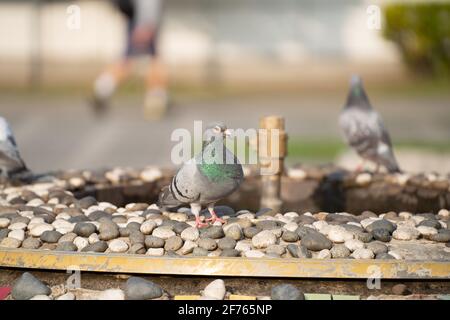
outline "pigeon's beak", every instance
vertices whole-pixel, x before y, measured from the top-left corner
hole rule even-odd
[[[227,137],[231,137],[233,133],[233,130],[231,129],[226,129],[224,132],[224,136]]]

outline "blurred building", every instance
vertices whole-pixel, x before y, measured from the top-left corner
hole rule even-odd
[[[370,13],[366,10],[374,1],[352,0],[329,1],[322,0],[167,0],[161,38],[161,52],[170,69],[173,81],[180,83],[228,83],[256,85],[262,83],[309,83],[322,82],[332,84],[334,79],[340,78],[355,70],[367,76],[389,78],[402,77],[404,71],[398,54],[393,45],[381,37],[381,30],[367,28]],[[106,1],[95,0],[67,1],[0,1],[0,86],[26,85],[30,83],[65,84],[84,83],[91,80],[104,65],[118,56],[123,49],[125,26],[119,13]],[[70,27],[71,5],[80,7],[80,28]]]

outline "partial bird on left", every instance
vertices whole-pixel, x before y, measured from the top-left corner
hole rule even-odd
[[[7,121],[2,117],[0,117],[0,164],[1,176],[8,179],[13,178],[17,175],[30,172],[24,162],[20,155],[13,133]]]

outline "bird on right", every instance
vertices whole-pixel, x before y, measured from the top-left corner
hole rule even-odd
[[[401,172],[400,168],[394,155],[390,137],[381,117],[372,107],[365,91],[361,77],[357,75],[353,75],[350,82],[350,90],[345,104],[339,118],[339,123],[344,135],[344,137],[349,146],[354,149],[363,160],[371,161],[375,163],[377,173],[381,165],[390,173],[397,173]],[[362,164],[359,169],[363,168]]]

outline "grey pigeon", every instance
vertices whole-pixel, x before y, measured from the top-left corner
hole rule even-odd
[[[339,121],[347,143],[365,160],[373,161],[377,166],[377,171],[380,165],[384,166],[390,173],[401,172],[393,152],[391,140],[388,132],[384,125],[380,116],[372,107],[363,86],[362,79],[358,76],[353,76],[350,83],[350,91],[348,95],[347,101],[340,115]]]
[[[203,147],[201,152],[185,163],[181,167],[173,178],[171,184],[163,189],[159,198],[159,205],[164,206],[171,207],[189,204],[192,212],[195,216],[197,227],[207,226],[200,221],[199,215],[202,207],[206,205],[212,217],[208,221],[217,221],[224,222],[222,219],[218,218],[214,210],[215,203],[225,197],[234,192],[240,185],[243,179],[243,174],[242,167],[237,158],[225,146],[224,141],[229,132],[223,123],[217,123],[205,130]]]
[[[19,152],[11,129],[7,121],[2,117],[0,117],[0,165],[1,175],[6,178],[10,178],[14,176],[19,174],[28,173],[29,171],[21,157]]]

